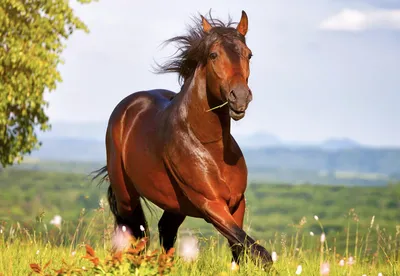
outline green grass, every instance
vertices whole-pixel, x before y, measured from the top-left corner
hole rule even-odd
[[[305,229],[308,224],[318,223],[322,234],[324,226],[320,219],[316,220],[312,217],[303,218],[294,226],[295,232],[290,227],[285,231],[275,234],[273,239],[258,241],[271,252],[277,252],[278,258],[273,267],[282,275],[294,275],[298,266],[302,265],[302,275],[320,275],[320,267],[322,263],[329,263],[330,269],[330,275],[377,275],[381,273],[385,275],[399,275],[400,265],[398,259],[400,240],[400,227],[390,234],[390,229],[381,229],[374,222],[369,221],[368,229],[359,229],[360,221],[366,218],[359,218],[352,210],[344,227],[350,230],[344,237],[346,246],[342,251],[335,246],[338,242],[335,235],[327,235],[325,241],[321,243],[319,234],[310,235]],[[69,223],[65,222],[58,228],[47,224],[39,219],[32,230],[27,230],[17,223],[2,225],[0,236],[0,275],[28,275],[32,270],[29,264],[38,264],[42,267],[51,260],[46,272],[56,276],[55,271],[63,267],[71,266],[81,270],[82,275],[106,275],[93,271],[93,264],[87,259],[82,258],[85,254],[85,245],[90,244],[96,252],[96,256],[103,260],[110,255],[110,247],[113,228],[112,219],[107,209],[100,208],[81,214],[73,232],[65,230]],[[239,270],[231,271],[231,255],[225,239],[218,233],[214,231],[212,236],[205,237],[200,234],[195,234],[199,241],[200,253],[197,259],[193,262],[185,262],[177,252],[170,275],[266,275],[263,271],[245,256]],[[125,275],[129,271],[134,271],[140,275],[150,275],[151,271],[157,274],[157,257],[152,261],[148,261],[146,266],[132,268],[127,261],[107,275]],[[159,249],[157,232],[154,223],[151,223],[151,243],[149,251]],[[339,266],[340,260],[348,261],[351,256],[355,259],[355,264]],[[187,235],[185,230],[181,229],[176,245],[178,249],[183,236]]]
[[[251,236],[265,246],[268,250],[277,252],[279,258],[274,267],[283,275],[294,275],[298,265],[302,265],[303,269],[302,275],[319,275],[321,261],[330,263],[330,275],[378,275],[379,271],[385,275],[399,275],[400,267],[398,260],[400,241],[400,184],[394,184],[377,187],[347,187],[343,185],[292,185],[275,183],[249,184],[246,192],[247,206],[244,229]],[[0,275],[27,275],[32,271],[29,265],[34,262],[43,265],[52,260],[46,271],[54,274],[53,269],[60,269],[63,260],[77,268],[89,268],[88,275],[95,275],[88,260],[80,258],[85,254],[85,244],[90,244],[102,260],[109,255],[110,242],[112,231],[112,218],[106,206],[104,210],[99,208],[99,199],[105,197],[107,185],[99,187],[89,183],[87,177],[82,174],[12,170],[5,170],[0,173]],[[200,240],[201,250],[198,260],[193,263],[185,263],[177,256],[173,268],[173,275],[243,275],[265,275],[251,262],[244,261],[239,272],[232,272],[229,268],[231,257],[226,240],[209,224],[200,219],[187,218],[180,229],[180,238],[189,230]],[[158,249],[158,235],[156,226],[162,211],[154,206],[155,214],[146,213],[151,229],[151,249]],[[49,223],[57,213],[63,217],[61,230]],[[353,265],[338,266],[339,261],[353,256],[356,261]],[[327,238],[321,255],[320,235],[324,232]],[[157,269],[149,266],[140,269]],[[319,221],[314,219],[314,215],[318,215]],[[70,255],[75,250],[76,256]],[[182,239],[178,238],[177,246]],[[372,216],[374,221],[371,227]]]

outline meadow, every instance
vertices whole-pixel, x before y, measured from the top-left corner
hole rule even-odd
[[[158,275],[160,268],[165,268],[164,274],[181,275],[266,275],[263,271],[245,258],[238,271],[231,263],[231,256],[226,240],[209,225],[200,219],[189,218],[181,225],[174,259],[156,252],[145,256],[132,254],[110,257],[110,247],[113,236],[113,222],[105,198],[106,185],[99,187],[90,182],[87,174],[7,169],[0,173],[1,198],[0,203],[0,275],[27,275],[34,270],[38,272],[51,260],[44,272],[55,275],[57,270],[62,275],[125,275],[130,272],[136,275]],[[247,210],[244,229],[278,257],[273,267],[282,275],[361,275],[398,275],[400,270],[398,251],[400,244],[400,184],[392,183],[385,186],[367,187],[336,185],[294,185],[278,183],[251,183],[247,191]],[[156,224],[162,212],[153,205],[152,212],[146,211],[150,226],[150,251],[159,250]],[[198,243],[188,250],[198,257],[190,262],[182,250],[188,237],[195,237]],[[89,249],[84,245],[90,245],[96,255]]]

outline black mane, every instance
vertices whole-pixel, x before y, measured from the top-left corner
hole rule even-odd
[[[169,39],[164,42],[165,44],[176,43],[177,50],[171,60],[161,65],[157,64],[158,68],[155,72],[160,73],[169,73],[173,72],[178,73],[180,84],[193,75],[198,65],[206,63],[210,46],[217,40],[223,40],[227,42],[232,42],[236,39],[238,39],[245,43],[245,37],[239,33],[233,25],[238,23],[232,22],[230,18],[226,24],[221,21],[222,20],[212,18],[210,11],[207,20],[211,25],[213,27],[209,33],[205,33],[203,30],[201,15],[197,18],[192,18],[195,24],[192,28],[189,26],[187,35],[177,36]]]

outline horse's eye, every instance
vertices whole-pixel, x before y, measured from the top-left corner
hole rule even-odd
[[[209,54],[211,55],[209,55],[211,59],[216,59],[218,55],[216,54],[218,53],[213,52],[211,53]]]
[[[248,59],[251,59],[253,55],[251,52],[248,56]]]

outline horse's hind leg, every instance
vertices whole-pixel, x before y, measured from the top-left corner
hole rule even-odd
[[[146,219],[140,201],[140,196],[133,184],[125,173],[124,169],[122,165],[122,160],[115,148],[111,146],[111,150],[108,150],[107,155],[107,167],[110,183],[108,198],[109,204],[115,218],[116,226],[118,228],[123,228],[124,225],[134,237],[137,240],[149,235]]]
[[[160,243],[163,248],[166,252],[171,248],[173,247],[176,240],[177,233],[180,226],[183,222],[185,218],[185,215],[164,211],[163,215],[159,221],[158,226],[159,231]]]

